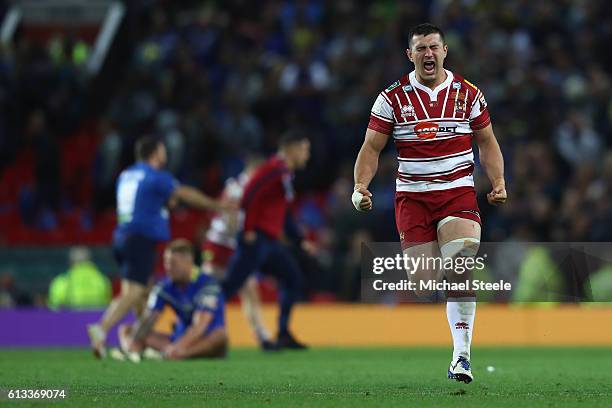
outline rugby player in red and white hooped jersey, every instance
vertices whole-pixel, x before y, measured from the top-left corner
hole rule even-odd
[[[202,247],[202,270],[207,274],[211,275],[220,281],[224,280],[228,263],[237,246],[236,237],[242,224],[241,213],[218,213],[212,220]],[[265,324],[262,313],[262,305],[258,290],[257,277],[253,275],[248,278],[239,292],[243,313],[255,334],[261,348],[266,352],[276,348],[271,340],[271,336]],[[263,160],[258,157],[252,157],[248,160],[243,172],[235,178],[231,178],[226,181],[222,196],[226,200],[237,203],[241,201],[244,189],[253,171]]]
[[[368,187],[377,170],[379,154],[392,136],[398,152],[399,166],[396,183],[395,211],[397,228],[404,253],[414,257],[440,257],[444,259],[475,256],[479,247],[482,224],[473,181],[474,159],[472,140],[476,141],[479,151],[480,161],[492,185],[487,197],[489,204],[496,205],[506,202],[503,156],[493,132],[486,102],[482,93],[476,86],[459,75],[443,68],[448,49],[442,30],[431,24],[421,24],[412,29],[408,41],[407,57],[414,65],[414,70],[391,85],[379,94],[373,106],[364,142],[356,160],[354,172],[355,184],[352,202],[359,211],[372,210],[374,198]],[[470,362],[470,350],[476,303],[475,293],[471,291],[447,291],[447,316],[453,339],[454,351],[447,377],[468,383],[473,379]],[[469,277],[469,273],[461,275],[452,271],[438,271],[432,267],[409,272],[417,283],[440,278],[444,272],[449,282],[465,282]],[[416,286],[418,296],[426,296],[432,293]]]

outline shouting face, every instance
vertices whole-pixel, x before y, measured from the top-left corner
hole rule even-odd
[[[415,67],[417,79],[424,84],[432,84],[436,85],[444,81],[445,75],[443,67],[444,61],[447,55],[448,48],[438,33],[434,33],[426,35],[414,35],[410,40],[409,48],[406,51],[408,57]]]

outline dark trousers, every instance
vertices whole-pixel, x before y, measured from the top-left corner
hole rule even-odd
[[[280,306],[279,327],[279,334],[284,334],[288,332],[288,324],[293,304],[298,300],[302,284],[302,276],[296,261],[288,249],[276,240],[269,237],[258,231],[256,240],[251,243],[245,242],[241,234],[238,241],[237,249],[230,260],[222,286],[224,294],[227,300],[240,289],[251,274],[258,271],[275,277],[279,284],[279,302]]]

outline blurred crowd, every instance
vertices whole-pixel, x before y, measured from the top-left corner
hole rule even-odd
[[[112,90],[101,111],[83,118],[88,92],[68,43],[65,53],[29,48],[26,40],[3,50],[0,66],[0,158],[6,165],[19,150],[30,148],[35,153],[37,191],[43,206],[56,208],[68,192],[62,190],[58,165],[60,140],[86,120],[94,122],[99,138],[92,173],[95,193],[91,208],[112,208],[116,174],[130,162],[133,142],[141,134],[156,134],[165,141],[169,151],[169,170],[182,180],[214,194],[220,191],[226,178],[238,174],[248,154],[271,154],[282,131],[295,127],[308,129],[313,139],[313,157],[306,171],[296,177],[300,200],[296,210],[298,218],[321,249],[320,264],[312,268],[310,283],[352,299],[360,282],[357,274],[361,241],[397,241],[392,207],[396,164],[394,146],[385,149],[373,187],[376,208],[368,217],[356,214],[350,202],[353,161],[362,142],[371,106],[378,93],[412,68],[405,56],[408,28],[430,20],[445,30],[449,51],[446,67],[468,78],[483,90],[505,158],[509,202],[501,208],[491,208],[484,198],[490,187],[482,171],[477,173],[477,188],[485,225],[483,240],[580,241],[612,241],[612,76],[612,54],[604,50],[612,40],[612,4],[604,0],[423,1],[290,0],[189,2],[141,1],[127,3],[128,14],[118,41],[129,41],[131,59],[122,62],[124,69],[112,82]]]

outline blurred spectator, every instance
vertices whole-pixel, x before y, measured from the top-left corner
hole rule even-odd
[[[120,134],[109,118],[102,118],[99,123],[99,132],[101,136],[101,140],[97,148],[95,170],[94,176],[95,180],[95,209],[99,210],[106,208],[114,203],[115,185],[116,178],[121,170],[121,160],[123,148],[123,142]]]
[[[329,73],[326,65],[321,61],[313,58],[312,54],[305,50],[298,50],[295,60],[286,65],[281,74],[279,87],[288,94],[291,105],[297,115],[302,118],[308,118],[308,124],[311,126],[318,124],[321,119],[323,110],[322,106],[325,100],[325,92],[330,85]]]
[[[372,236],[367,230],[357,230],[350,241],[347,251],[343,257],[339,258],[339,263],[333,268],[339,271],[337,278],[338,279],[337,286],[340,290],[340,298],[345,301],[359,301],[361,294],[361,266],[362,244],[367,244],[372,242]]]
[[[226,103],[227,108],[227,112],[220,117],[220,126],[222,134],[222,138],[229,148],[229,152],[243,156],[250,152],[257,152],[261,150],[263,137],[263,130],[258,120],[253,114],[249,112],[248,107],[237,95],[228,95]]]
[[[0,272],[0,308],[8,308],[16,306],[31,306],[33,301],[29,294],[20,290],[16,285],[12,272],[8,271]]]
[[[178,116],[174,111],[167,109],[160,112],[159,113],[156,121],[157,133],[166,146],[168,154],[168,162],[166,166],[167,170],[175,174],[180,174],[184,162],[185,146],[184,136],[178,127]]]
[[[564,293],[564,279],[550,254],[548,249],[543,246],[534,246],[528,249],[522,262],[518,274],[518,279],[513,294],[513,301],[520,302],[545,302],[560,301],[563,297]]]
[[[594,272],[586,284],[584,291],[588,294],[591,293],[591,300],[595,302],[612,302],[612,265],[605,265],[605,266]]]
[[[48,304],[49,308],[54,309],[65,308],[76,309],[99,308],[108,305],[111,299],[111,285],[109,279],[97,269],[96,265],[90,260],[90,254],[88,249],[83,247],[75,247],[70,250],[69,256],[71,268],[64,274],[60,275],[53,279],[50,285],[48,299]]]
[[[10,308],[15,306],[14,282],[13,278],[11,274],[4,272],[0,277],[0,308]]]
[[[35,152],[36,164],[35,172],[36,178],[36,190],[39,206],[43,208],[57,209],[59,204],[60,184],[60,152],[58,143],[54,135],[49,132],[46,121],[46,116],[43,111],[38,111],[32,112],[27,125],[27,137],[31,142],[34,147]]]
[[[562,122],[557,132],[557,138],[556,143],[559,153],[567,162],[573,166],[579,165],[585,162],[590,162],[597,161],[600,153],[601,143],[599,136],[588,122],[582,113],[575,111],[571,111],[566,120]]]

